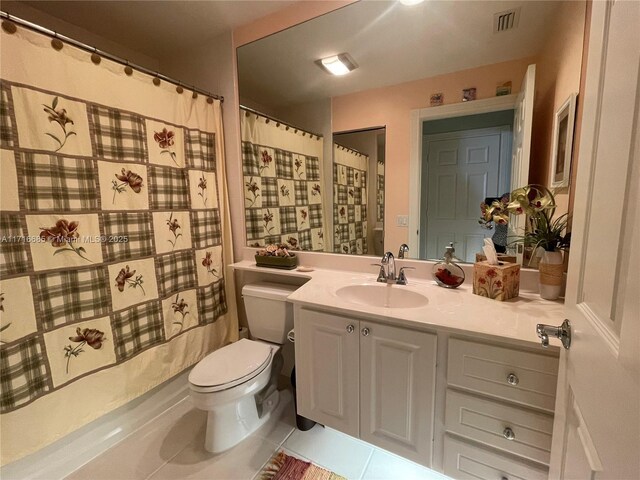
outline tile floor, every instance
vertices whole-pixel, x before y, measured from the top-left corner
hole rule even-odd
[[[69,476],[66,480],[181,480],[185,479],[210,480],[250,480],[256,478],[264,465],[276,451],[283,450],[290,455],[310,461],[352,480],[447,480],[444,476],[336,431],[318,426],[306,432],[295,429],[295,420],[291,391],[282,391],[280,405],[268,423],[235,447],[221,454],[215,455],[204,450],[204,437],[206,421],[206,413],[193,408],[187,398],[170,410],[160,419],[149,424]]]

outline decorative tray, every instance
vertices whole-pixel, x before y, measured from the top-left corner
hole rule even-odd
[[[291,270],[296,268],[298,264],[298,257],[294,255],[295,256],[271,256],[255,255],[256,265],[262,267],[275,268],[282,269]]]

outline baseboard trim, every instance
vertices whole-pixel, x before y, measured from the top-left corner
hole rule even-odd
[[[138,398],[99,418],[48,446],[34,453],[0,468],[0,478],[7,480],[61,480],[123,440],[147,424],[183,402],[189,401],[188,376],[188,369]]]

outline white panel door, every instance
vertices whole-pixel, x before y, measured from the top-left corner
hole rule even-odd
[[[299,414],[324,425],[338,430],[355,437],[359,436],[359,336],[358,321],[337,315],[324,313],[298,308],[294,320],[295,335],[296,389]]]
[[[516,101],[516,106],[514,112],[511,173],[511,191],[529,184],[530,155],[534,101],[535,82],[536,64],[529,65]],[[525,227],[525,215],[511,215],[509,222],[509,236],[522,235]],[[517,252],[519,262],[522,263],[522,251]]]
[[[573,326],[572,346],[562,356],[557,398],[550,472],[550,479],[640,479],[640,178],[639,80],[640,60],[640,1],[617,2],[593,2],[585,90],[582,96],[584,107],[578,165],[575,206],[566,300],[566,314]]]
[[[426,208],[427,222],[426,228],[427,258],[440,258],[449,242],[454,242],[457,256],[467,262],[475,262],[475,253],[480,252],[484,238],[493,234],[479,226],[480,204],[486,197],[496,197],[502,195],[507,187],[499,182],[502,156],[506,153],[501,151],[503,135],[508,134],[508,129],[500,127],[425,136],[428,167],[427,204]]]
[[[361,414],[360,435],[361,439],[421,464],[431,466],[436,357],[436,334],[413,331],[385,325],[360,322],[361,380]]]

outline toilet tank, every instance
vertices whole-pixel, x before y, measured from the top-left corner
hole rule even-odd
[[[298,288],[298,286],[264,282],[260,282],[245,285],[242,290],[242,294],[250,332],[253,338],[259,339],[278,344],[284,344],[288,333],[293,327],[293,305],[285,301],[287,297]]]

